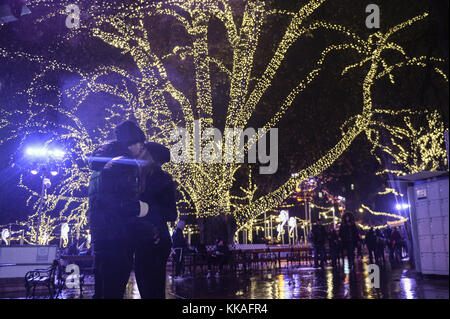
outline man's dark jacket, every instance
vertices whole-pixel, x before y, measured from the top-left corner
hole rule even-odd
[[[88,192],[89,196],[89,223],[93,241],[106,240],[122,240],[129,237],[127,225],[136,219],[140,209],[139,198],[139,169],[136,161],[130,159],[127,148],[116,141],[112,141],[103,145],[96,149],[89,160],[89,167],[93,170],[89,182],[89,188]],[[109,168],[104,167],[111,159],[123,155],[125,159],[117,161]]]

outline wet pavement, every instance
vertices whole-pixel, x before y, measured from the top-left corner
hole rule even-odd
[[[406,263],[393,269],[389,265],[384,269],[380,269],[380,288],[371,288],[368,277],[367,264],[363,262],[358,262],[355,273],[351,274],[345,266],[335,270],[330,267],[323,269],[287,267],[277,270],[272,270],[256,272],[250,275],[214,277],[210,279],[203,278],[187,279],[180,282],[170,280],[169,289],[169,294],[188,299],[205,298],[228,298],[261,299],[339,299],[347,298],[360,299],[449,299],[449,284],[448,277],[423,277],[410,270]]]
[[[327,299],[449,299],[449,278],[441,276],[422,276],[409,269],[408,261],[402,264],[392,268],[389,264],[380,269],[380,288],[371,288],[368,276],[367,261],[359,261],[356,265],[355,273],[351,273],[345,265],[337,269],[330,268],[318,269],[293,266],[289,267],[285,266],[280,269],[253,270],[247,273],[225,273],[219,277],[206,278],[206,274],[198,274],[195,278],[187,277],[182,280],[173,280],[168,273],[166,295],[167,299]],[[127,286],[125,299],[139,299],[140,295],[135,282],[133,273]],[[65,289],[60,297],[67,299],[80,298],[79,289]],[[93,292],[93,278],[87,278],[83,298],[92,298]],[[0,298],[25,298],[21,292],[7,296],[0,296]],[[46,298],[45,293],[40,298]]]

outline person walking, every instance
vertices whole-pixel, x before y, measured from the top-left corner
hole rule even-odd
[[[338,232],[338,261],[339,265],[344,265],[345,261],[345,256],[343,244],[340,238],[339,237],[339,230]],[[340,229],[340,224],[339,227],[338,229]]]
[[[182,279],[182,274],[184,270],[184,255],[188,247],[187,242],[183,234],[183,230],[185,226],[185,220],[179,220],[176,228],[173,233],[172,237],[173,245],[173,249],[175,253],[174,259],[175,265],[175,279]]]
[[[389,254],[389,259],[391,264],[393,264],[395,262],[394,253],[394,248],[392,244],[392,231],[390,227],[389,227],[385,230],[384,234]]]
[[[399,232],[397,227],[395,227],[391,235],[391,244],[393,252],[393,258],[395,262],[400,263],[402,258],[402,252],[401,254],[402,248],[402,237]]]
[[[354,217],[352,213],[348,212],[343,216],[341,225],[339,231],[339,235],[342,245],[343,250],[346,252],[347,257],[350,271],[354,271],[355,267],[354,268],[355,256],[355,248],[359,239],[358,234],[358,230],[356,225],[354,221]]]
[[[385,265],[385,251],[386,241],[384,236],[382,232],[378,229],[377,229],[375,233],[376,237],[376,260],[377,264]]]
[[[328,231],[327,237],[329,245],[330,253],[330,258],[332,263],[332,267],[337,267],[338,263],[339,253],[339,238],[335,228],[331,225],[329,228],[329,233]]]
[[[90,178],[88,191],[89,201],[88,219],[95,257],[95,286],[94,299],[119,299],[123,297],[133,264],[133,251],[130,246],[126,225],[139,216],[145,216],[148,212],[148,204],[139,200],[140,189],[139,168],[135,159],[141,152],[145,138],[143,131],[133,121],[124,121],[115,128],[116,140],[103,144],[94,151],[88,162],[90,167],[93,171]]]
[[[356,252],[357,250],[357,255],[358,259],[362,259],[363,257],[363,239],[364,231],[362,229],[358,229],[358,237],[357,246]]]
[[[320,261],[320,267],[324,268],[326,263],[326,258],[325,245],[327,238],[326,228],[322,224],[322,220],[319,218],[316,223],[312,228],[312,240],[314,251],[314,267],[317,268],[319,267],[319,259]]]
[[[371,227],[367,233],[365,238],[365,242],[367,247],[369,256],[369,260],[370,264],[373,264],[376,259],[376,254],[377,238],[373,227]]]

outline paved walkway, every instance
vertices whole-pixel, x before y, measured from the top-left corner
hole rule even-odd
[[[350,274],[346,266],[335,270],[330,267],[323,269],[288,267],[276,270],[255,270],[248,274],[235,275],[230,273],[208,279],[204,276],[190,277],[180,280],[172,280],[170,276],[167,277],[167,298],[206,299],[210,298],[247,299],[324,299],[360,298],[375,299],[419,299],[426,298],[449,299],[449,282],[448,277],[434,276],[421,276],[410,270],[407,262],[392,269],[389,265],[380,271],[380,289],[370,288],[367,276],[367,263],[359,260],[354,274]],[[127,286],[126,299],[136,299],[140,298],[133,274]],[[79,298],[79,290],[67,289],[63,292],[63,299]],[[83,298],[92,298],[93,292],[93,286],[88,281]],[[0,298],[24,298],[22,294],[0,296]]]
[[[427,298],[449,299],[449,284],[448,277],[437,277],[421,276],[411,271],[406,263],[393,269],[389,265],[380,271],[380,289],[370,288],[367,276],[367,263],[359,262],[353,275],[344,267],[335,271],[330,267],[325,269],[303,268],[290,267],[274,271],[255,272],[251,275],[241,276],[226,276],[208,279],[204,278],[188,279],[181,281],[170,281],[168,293],[179,298],[210,298],[279,299],[321,299],[325,298],[332,299],[353,298],[362,299],[418,299]]]

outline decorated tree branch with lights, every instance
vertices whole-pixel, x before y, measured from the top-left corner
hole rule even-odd
[[[251,0],[236,6],[236,1],[165,0],[156,2],[139,0],[130,2],[105,1],[81,5],[80,28],[66,29],[49,48],[50,56],[41,56],[11,47],[0,47],[0,57],[3,61],[18,60],[37,65],[38,69],[26,89],[16,93],[28,103],[15,113],[2,112],[0,128],[11,133],[2,143],[12,139],[20,139],[18,150],[11,156],[14,163],[20,155],[30,135],[40,133],[48,137],[45,145],[63,145],[69,149],[57,184],[44,198],[42,213],[19,224],[28,226],[26,240],[31,243],[48,243],[55,235],[54,230],[64,222],[74,225],[73,229],[87,237],[87,203],[86,190],[90,173],[84,161],[97,146],[108,139],[114,126],[123,119],[134,118],[145,131],[148,139],[170,147],[175,142],[170,138],[171,131],[181,126],[191,135],[195,134],[195,123],[200,123],[202,131],[216,127],[245,129],[275,81],[292,48],[303,38],[322,33],[335,33],[339,43],[322,47],[313,63],[304,61],[309,71],[277,105],[277,111],[266,118],[263,129],[276,128],[301,95],[326,72],[326,61],[331,55],[352,53],[358,57],[358,63],[351,59],[342,70],[342,76],[357,70],[363,75],[358,81],[360,105],[355,106],[355,114],[342,127],[342,136],[313,163],[295,172],[269,193],[259,195],[252,165],[238,162],[234,157],[232,163],[167,163],[163,168],[172,174],[178,185],[180,214],[194,214],[198,221],[203,242],[210,243],[218,236],[232,240],[236,231],[252,222],[256,217],[277,207],[294,192],[300,183],[325,171],[349,148],[358,136],[365,135],[376,156],[381,151],[393,157],[394,162],[412,172],[424,169],[434,169],[443,156],[442,138],[444,126],[438,112],[426,112],[428,124],[417,127],[412,124],[413,111],[395,111],[378,106],[372,95],[376,83],[387,78],[393,83],[404,67],[423,67],[430,65],[445,84],[448,80],[442,68],[443,59],[436,57],[409,57],[406,49],[393,40],[394,36],[427,19],[429,14],[424,12],[389,27],[386,32],[374,31],[366,40],[339,23],[328,21],[317,12],[329,2],[325,0],[308,0],[295,11],[273,9],[265,2]],[[100,65],[89,70],[58,60],[58,48],[77,38],[95,40],[117,51],[127,61],[125,65]],[[286,27],[268,62],[258,74],[255,59],[268,18],[278,16],[285,18]],[[179,44],[164,43],[171,48],[169,53],[159,54],[148,26],[156,19],[165,19],[182,34]],[[39,0],[31,3],[30,10],[43,9],[45,13],[35,19],[34,24],[40,26],[67,15],[66,8],[72,1]],[[215,38],[210,35],[212,20],[221,25],[231,59],[212,53]],[[100,96],[110,96],[107,105],[98,113],[86,116],[86,111]],[[37,209],[39,193],[21,177],[20,186],[30,195],[29,202]],[[228,99],[217,101],[214,90],[217,77]],[[176,79],[172,68],[190,69],[191,78]],[[245,143],[246,152],[258,142],[259,135]],[[414,155],[406,155],[404,141],[416,149]],[[387,120],[395,115],[403,119],[398,125],[391,125]],[[191,160],[197,157],[196,149],[191,142],[189,146]],[[223,110],[223,119],[214,111],[218,102]],[[179,81],[193,83],[189,89],[181,88]],[[385,56],[391,52],[397,54],[395,63]],[[41,219],[39,232],[36,228],[36,218]],[[55,114],[56,121],[48,118],[48,113]],[[65,85],[59,85],[61,76],[65,79]],[[237,179],[238,173],[247,177]],[[387,131],[382,139],[380,131]],[[221,140],[218,149],[226,143]]]

